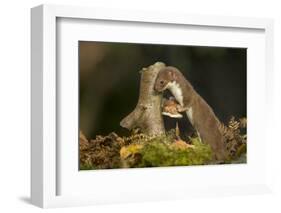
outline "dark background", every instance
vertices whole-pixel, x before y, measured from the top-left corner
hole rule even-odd
[[[79,41],[79,79],[80,89],[79,93],[80,123],[80,128],[88,138],[95,138],[96,135],[106,135],[113,131],[120,135],[128,134],[128,131],[120,127],[119,123],[126,115],[132,111],[137,104],[140,80],[140,75],[139,71],[142,67],[146,67],[158,61],[164,62],[167,65],[174,66],[181,70],[186,77],[191,83],[195,89],[207,102],[212,108],[220,120],[226,123],[231,116],[240,117],[246,117],[246,60],[247,50],[240,48],[232,48],[210,47],[138,44],[95,42]],[[174,124],[174,120],[167,120],[165,117],[165,127],[172,128]],[[181,128],[185,128],[186,120],[181,120]]]

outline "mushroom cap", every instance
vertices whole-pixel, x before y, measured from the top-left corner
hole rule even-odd
[[[183,117],[182,114],[179,113],[173,114],[169,112],[162,112],[162,116],[163,115],[174,118],[182,118]]]
[[[179,113],[178,110],[177,106],[179,105],[174,98],[170,98],[170,99],[164,101],[162,112],[163,115],[173,118],[181,118],[183,117],[182,114]]]

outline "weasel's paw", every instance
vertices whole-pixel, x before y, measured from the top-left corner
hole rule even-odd
[[[176,107],[178,112],[183,112],[187,110],[186,108],[181,106],[182,105],[177,105]]]

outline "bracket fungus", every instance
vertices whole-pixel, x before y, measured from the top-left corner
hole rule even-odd
[[[183,116],[184,115],[180,114],[178,108],[179,110],[180,105],[176,102],[175,98],[171,96],[169,99],[165,99],[163,100],[162,109],[162,115],[163,115],[173,118],[182,118]]]

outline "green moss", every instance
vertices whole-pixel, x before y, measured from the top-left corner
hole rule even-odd
[[[156,167],[177,166],[200,165],[208,163],[212,158],[212,154],[211,149],[209,145],[203,144],[196,138],[191,139],[191,145],[182,146],[186,143],[185,142],[181,142],[180,146],[177,145],[172,138],[171,133],[166,135],[158,136],[142,143],[141,141],[137,142],[144,145],[136,151],[136,149],[131,149],[134,145],[134,144],[129,145],[126,150],[128,153],[130,150],[134,150],[134,154],[130,155],[126,153],[128,157],[124,159],[125,163],[128,167]]]

